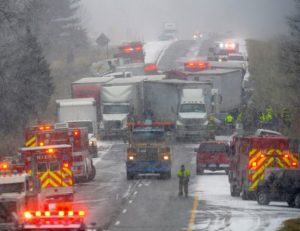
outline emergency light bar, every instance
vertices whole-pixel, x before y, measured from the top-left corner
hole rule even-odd
[[[187,71],[192,71],[190,72],[205,70],[210,68],[210,66],[209,62],[196,60],[192,60],[194,61],[188,61],[184,63],[184,70]]]

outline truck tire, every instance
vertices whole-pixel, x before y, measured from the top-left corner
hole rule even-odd
[[[257,195],[257,200],[258,204],[263,205],[268,205],[270,203],[270,199],[269,194],[266,190],[262,190],[258,192]]]
[[[131,180],[134,179],[134,174],[127,172],[127,180]]]
[[[289,195],[287,199],[287,202],[288,206],[292,208],[295,207],[295,195]]]
[[[295,197],[294,203],[296,208],[300,208],[300,193],[298,193]]]
[[[236,185],[230,185],[230,190],[232,198],[233,197],[239,197],[240,196],[240,192],[237,188]]]
[[[94,165],[92,165],[91,171],[88,177],[88,180],[91,181],[95,178],[96,174],[96,170]]]
[[[199,175],[203,175],[204,173],[204,169],[199,167],[197,167],[196,170],[196,174]]]

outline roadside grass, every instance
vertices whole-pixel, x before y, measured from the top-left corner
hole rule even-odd
[[[300,218],[296,218],[298,219],[290,219],[283,222],[283,226],[277,231],[300,231]]]

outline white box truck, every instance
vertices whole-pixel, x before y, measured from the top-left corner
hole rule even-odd
[[[68,127],[85,127],[88,129],[89,145],[89,152],[93,157],[97,157],[98,153],[97,146],[98,128],[97,117],[97,111],[96,102],[94,98],[77,98],[75,99],[64,99],[56,100],[57,110],[57,123],[64,123],[68,124]]]

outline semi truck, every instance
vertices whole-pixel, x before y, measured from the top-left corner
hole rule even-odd
[[[160,121],[171,122],[176,130],[176,136],[178,139],[190,137],[196,137],[194,138],[204,137],[206,132],[206,125],[207,117],[212,111],[212,84],[207,81],[200,82],[198,81],[188,81],[172,79],[163,80],[148,80],[144,82],[144,104],[153,111],[155,119]]]
[[[57,122],[59,127],[59,123],[67,124],[69,128],[70,127],[76,128],[77,127],[85,127],[88,129],[89,149],[90,154],[94,157],[97,157],[98,153],[97,144],[98,131],[97,114],[97,109],[96,102],[94,98],[79,98],[77,99],[64,99],[56,100],[57,110]]]
[[[211,81],[214,89],[216,89],[218,94],[220,98],[219,111],[224,113],[232,111],[236,109],[241,105],[242,101],[242,94],[243,88],[242,82],[243,78],[242,77],[242,73],[240,70],[224,69],[210,69],[208,70],[204,70],[196,73],[194,72],[186,72],[187,76],[186,80],[199,81]]]
[[[142,81],[146,78],[140,77],[133,77],[129,79],[127,78],[120,78],[114,80],[102,87],[101,102],[102,120],[100,124],[100,133],[102,137],[109,137],[122,136],[127,130],[128,115],[133,116],[141,113],[142,107],[140,98],[142,97]]]

